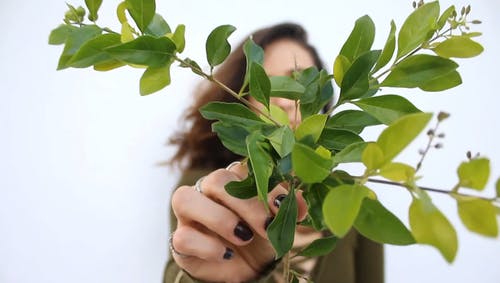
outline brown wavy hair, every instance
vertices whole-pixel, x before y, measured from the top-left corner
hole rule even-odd
[[[198,87],[193,105],[187,109],[185,116],[183,118],[189,125],[185,131],[179,132],[169,139],[169,143],[178,146],[177,151],[170,161],[171,165],[178,165],[187,169],[214,169],[224,167],[230,163],[241,158],[241,156],[235,154],[225,148],[211,128],[212,121],[207,120],[202,117],[198,110],[202,106],[212,101],[238,102],[234,97],[222,90],[217,86],[213,84],[208,85],[203,83]],[[283,23],[261,29],[252,33],[252,37],[255,43],[264,49],[272,43],[280,39],[290,39],[296,41],[310,52],[318,69],[322,69],[323,65],[315,48],[309,44],[307,33],[304,28],[297,24],[291,23]],[[243,84],[246,67],[246,59],[243,50],[244,41],[228,56],[224,63],[215,70],[214,77],[232,89],[238,91]]]

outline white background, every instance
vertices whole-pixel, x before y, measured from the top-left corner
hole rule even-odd
[[[23,282],[160,282],[167,255],[169,197],[179,173],[160,164],[171,156],[173,148],[165,146],[167,139],[178,129],[182,111],[189,103],[191,90],[199,81],[186,70],[174,69],[172,86],[160,93],[145,97],[138,96],[138,84],[141,71],[125,68],[108,73],[72,69],[59,72],[55,71],[61,46],[48,46],[48,33],[59,24],[66,9],[64,1],[1,1],[0,6],[0,60],[0,283]],[[375,45],[381,48],[389,29],[389,21],[395,18],[398,28],[411,9],[411,1],[292,1],[288,0],[220,1],[178,1],[159,1],[157,9],[173,27],[181,22],[187,25],[187,44],[185,55],[204,63],[204,41],[210,30],[220,24],[230,23],[238,27],[231,40],[236,44],[255,28],[285,20],[302,23],[310,32],[311,38],[329,67],[357,18],[368,13],[376,24],[378,33]],[[492,158],[492,179],[500,177],[499,120],[498,69],[500,45],[498,34],[500,6],[497,1],[474,1],[472,13],[484,23],[477,28],[485,34],[479,40],[485,47],[484,54],[470,61],[460,60],[463,85],[445,93],[424,93],[405,91],[419,108],[426,111],[446,110],[453,115],[441,127],[447,136],[444,149],[432,152],[424,164],[422,185],[450,188],[457,182],[455,168],[465,157],[465,151],[480,152]],[[454,203],[448,197],[433,196],[457,228],[460,242],[456,261],[450,266],[434,248],[423,246],[401,247],[386,247],[386,282],[498,282],[500,274],[498,267],[499,240],[482,238],[465,230],[458,220]],[[408,195],[398,188],[378,188],[381,200],[407,222]],[[114,14],[117,1],[105,1],[102,8],[102,24],[118,30]],[[427,141],[423,136],[398,159],[415,165],[418,156],[417,151]],[[494,195],[492,180],[484,195]],[[441,1],[443,9],[450,5],[451,1]],[[454,4],[461,6],[469,3],[458,0]],[[69,1],[77,6],[85,2]],[[373,130],[367,137],[373,139]]]

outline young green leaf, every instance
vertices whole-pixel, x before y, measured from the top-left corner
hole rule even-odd
[[[126,65],[126,64],[118,60],[114,59],[111,60],[102,62],[94,65],[94,70],[99,71],[109,71]]]
[[[172,59],[176,49],[176,47],[172,40],[166,37],[162,37],[158,38],[147,35],[136,38],[132,41],[116,46],[111,47],[106,49],[107,52],[115,58],[131,64],[143,65],[153,67],[159,67],[163,66]]]
[[[384,130],[378,138],[377,143],[384,153],[385,162],[389,162],[395,157],[414,140],[419,133],[425,128],[432,116],[432,113],[415,113],[413,114],[409,114],[398,119]]]
[[[389,163],[380,169],[380,175],[385,178],[392,181],[397,182],[406,182],[414,179],[415,178],[416,170],[412,167],[406,164],[402,163],[395,162],[393,163]]]
[[[417,54],[419,55],[414,55],[407,58],[398,63],[381,84],[383,86],[413,88],[422,86],[432,81],[437,78],[445,75],[457,69],[458,65],[452,60],[436,56],[425,54]]]
[[[158,67],[148,67],[141,77],[140,82],[140,93],[142,96],[151,94],[160,90],[169,85],[171,81],[170,70],[171,65],[173,62],[173,60],[168,62],[164,66]]]
[[[314,257],[323,256],[329,254],[336,246],[338,239],[338,237],[332,235],[332,236],[321,238],[315,240],[310,244],[298,253],[297,256]]]
[[[111,46],[117,45],[121,43],[120,35],[116,34],[102,34],[90,40],[83,44],[77,52],[72,57],[67,63],[68,66],[76,68],[84,68],[100,63],[114,59],[104,50]]]
[[[65,46],[59,60],[57,70],[61,70],[69,67],[68,63],[76,52],[80,49],[80,47],[84,44],[89,40],[94,38],[101,34],[102,30],[98,27],[94,25],[89,25],[87,26],[83,26],[67,34],[67,38],[65,42]]]
[[[442,91],[445,90],[450,89],[461,84],[462,80],[460,74],[456,71],[455,70],[453,71],[441,76],[439,76],[425,83],[420,85],[419,88],[425,91],[432,92]]]
[[[298,100],[305,90],[304,86],[292,78],[288,76],[274,76],[270,77],[271,87],[271,97],[280,97],[287,98],[293,100]]]
[[[492,237],[497,237],[498,233],[498,227],[496,214],[496,210],[492,203],[488,201],[482,199],[458,197],[457,199],[458,211],[460,218],[467,229],[471,231],[485,236]]]
[[[177,26],[171,38],[174,43],[175,43],[177,50],[177,52],[181,53],[184,51],[185,45],[185,25],[181,24]]]
[[[428,197],[419,199],[414,198],[409,210],[409,220],[412,233],[415,239],[418,243],[427,244],[436,247],[447,261],[451,263],[455,258],[458,247],[458,241],[455,229],[453,227],[446,217],[437,209]]]
[[[363,152],[362,157],[362,161],[365,166],[366,166],[367,170],[374,170],[379,168],[383,165],[384,161],[384,153],[383,153],[381,148],[376,144],[378,143],[370,142],[372,143],[368,143]]]
[[[467,36],[453,36],[440,43],[432,49],[436,54],[442,57],[448,58],[452,57],[457,58],[469,58],[474,57],[482,53],[484,49],[481,45]]]
[[[453,12],[455,12],[455,5],[454,7],[453,5],[449,7],[442,13],[437,22],[437,30],[441,30],[445,25],[448,19],[452,16]]]
[[[274,165],[273,161],[269,153],[264,147],[264,136],[258,131],[254,131],[246,138],[246,142],[248,154],[249,159],[251,164],[255,179],[256,186],[258,194],[258,199],[262,201],[266,205],[266,209],[268,204],[267,200],[269,180],[273,171]]]
[[[255,113],[246,107],[239,103],[211,102],[200,108],[200,111],[203,117],[210,120],[219,120],[229,125],[235,125],[240,126],[244,128],[250,128],[265,125],[265,122],[260,119]]]
[[[377,61],[380,55],[381,50],[374,50],[365,53],[355,60],[349,69],[345,74],[343,78],[340,96],[340,101],[350,100],[362,97],[366,95],[369,91],[370,84],[369,83],[369,74],[374,65]]]
[[[278,213],[275,217],[271,224],[267,227],[267,233],[268,237],[274,248],[276,252],[276,258],[280,258],[291,249],[293,244],[298,213],[297,200],[296,202],[295,192],[291,191],[283,201],[280,206]]]
[[[353,143],[347,146],[342,150],[336,154],[335,154],[333,158],[333,162],[336,164],[342,163],[361,162],[362,156],[362,154],[368,143],[364,142],[356,142],[358,143]]]
[[[462,162],[458,168],[457,171],[459,178],[459,186],[474,189],[479,191],[483,190],[489,178],[490,170],[490,161],[486,158],[477,158],[466,162]]]
[[[353,132],[349,130],[335,129],[325,128],[322,133],[317,143],[331,150],[339,151],[354,143],[364,142],[360,136]]]
[[[134,21],[141,32],[144,32],[152,20],[155,15],[156,5],[154,0],[125,0],[127,4],[127,8]]]
[[[290,123],[288,113],[287,113],[280,107],[273,104],[270,104],[269,110],[270,111],[266,112],[266,109],[263,109],[264,112],[268,113],[273,119],[282,125],[290,126]],[[260,118],[264,121],[269,124],[273,124],[274,126],[274,122],[273,122],[263,115],[260,115]]]
[[[49,36],[49,40],[48,43],[52,45],[57,45],[64,44],[68,38],[69,38],[71,33],[78,29],[74,26],[65,24],[62,24],[53,30],[52,30]]]
[[[396,26],[393,20],[390,22],[391,26],[390,32],[380,56],[375,66],[372,71],[372,73],[374,73],[382,68],[387,65],[391,59],[393,55],[395,48],[396,41],[395,34],[396,30]]]
[[[368,196],[370,190],[364,186],[358,185],[341,185],[331,189],[324,201],[323,206],[323,213],[325,222],[332,233],[339,237],[342,237],[346,235],[352,226],[357,216],[364,198]]]
[[[276,129],[270,134],[266,136],[269,140],[271,144],[276,151],[280,156],[282,158],[286,156],[292,152],[293,146],[295,142],[293,131],[287,126],[283,126]]]
[[[334,78],[336,83],[339,87],[342,86],[342,82],[346,72],[348,71],[352,64],[347,57],[343,56],[344,55],[339,54],[336,58],[334,62],[333,71]]]
[[[246,179],[239,181],[232,181],[226,184],[225,187],[226,192],[232,196],[241,199],[249,199],[254,197],[258,194],[253,176],[248,175]]]
[[[320,137],[326,122],[328,116],[324,114],[316,114],[305,119],[297,128],[295,132],[295,138],[299,141],[309,136],[313,142],[317,142]]]
[[[342,55],[350,61],[348,62],[353,62],[357,58],[364,53],[370,50],[374,40],[375,34],[375,26],[373,22],[369,16],[366,15],[356,20],[355,25],[349,36],[347,40],[341,48],[340,55]]]
[[[374,97],[366,98],[352,102],[354,104],[359,107],[370,115],[374,117],[379,121],[387,125],[391,124],[396,120],[408,114],[422,112],[417,108],[409,101],[403,97],[396,95],[383,95]]]
[[[294,145],[292,152],[292,166],[295,173],[303,182],[308,183],[317,183],[322,181],[330,174],[332,166],[332,160],[324,158],[317,153],[311,148],[303,144],[296,142]]]
[[[122,23],[121,30],[121,42],[124,43],[132,41],[135,39],[133,29],[127,21],[126,21]]]
[[[411,233],[401,221],[392,213],[388,210],[377,200],[368,198],[364,198],[358,215],[354,223],[356,230],[366,237],[376,242],[397,245],[407,245],[414,244],[415,240]]]
[[[246,143],[245,141],[247,136],[251,133],[248,130],[241,126],[229,125],[219,121],[212,124],[212,131],[216,133],[224,146],[231,151],[239,155],[244,156],[248,155]]]
[[[98,18],[98,11],[102,3],[102,0],[85,0],[86,5],[89,11],[89,17],[88,15],[89,20],[95,22]]]
[[[168,24],[163,17],[159,14],[155,14],[147,27],[144,32],[145,34],[154,36],[159,37],[161,37],[171,32],[170,26]]]
[[[495,185],[496,191],[496,197],[499,198],[500,198],[500,178],[498,178]]]
[[[215,28],[209,35],[206,41],[206,50],[207,60],[209,64],[212,68],[222,63],[227,57],[230,53],[231,47],[227,39],[236,29],[233,25],[222,25]]]
[[[365,127],[375,125],[379,125],[381,121],[379,121],[371,115],[364,111],[354,110],[345,110],[340,112],[329,118],[325,126],[326,127],[332,129],[343,129],[351,131],[358,134],[362,132]]]
[[[271,83],[263,67],[258,63],[252,61],[250,69],[250,77],[249,81],[250,87],[249,91],[251,96],[256,100],[261,103],[269,110],[270,97],[271,87]]]
[[[411,14],[408,17],[403,24],[399,33],[398,40],[398,50],[396,59],[399,59],[408,54],[427,40],[429,33],[436,29],[437,25],[437,20],[439,16],[439,1],[427,3],[418,8]]]
[[[323,202],[325,198],[329,191],[329,188],[322,183],[317,183],[310,186],[309,190],[304,191],[303,196],[306,201],[308,210],[308,216],[311,221],[311,223],[315,230],[320,231],[326,228],[324,224],[322,206],[323,206]]]

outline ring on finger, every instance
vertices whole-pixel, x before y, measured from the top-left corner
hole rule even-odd
[[[176,232],[172,232],[170,235],[169,240],[169,248],[173,254],[175,254],[181,257],[182,258],[186,258],[190,256],[181,253],[176,250],[173,245],[173,237],[175,233]]]
[[[194,189],[198,192],[202,194],[203,194],[203,191],[201,187],[201,183],[205,177],[202,177],[198,179],[195,184]]]
[[[225,170],[229,170],[233,167],[242,163],[239,161],[235,161],[231,163],[225,168]]]

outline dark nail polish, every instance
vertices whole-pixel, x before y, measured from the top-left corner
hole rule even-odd
[[[268,227],[274,219],[274,217],[270,216],[268,216],[265,221],[264,227],[266,231]]]
[[[223,256],[223,259],[228,260],[232,258],[234,254],[234,251],[231,249],[227,247],[226,246],[226,250]]]
[[[284,194],[282,194],[278,195],[274,200],[273,203],[275,207],[279,208],[281,204],[286,197],[288,195]]]
[[[244,241],[248,241],[249,240],[253,237],[253,233],[252,231],[244,222],[240,221],[236,226],[234,229],[234,233],[236,236]]]

